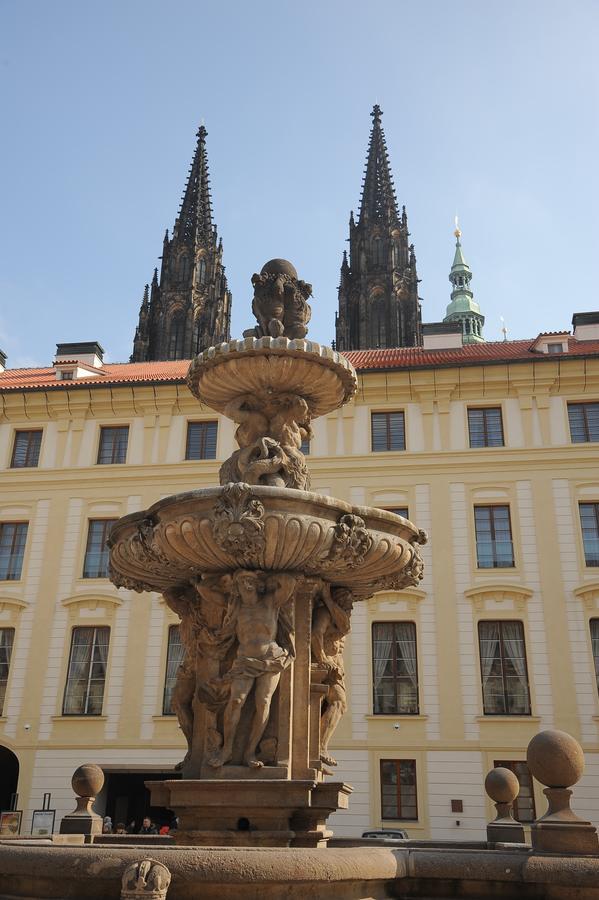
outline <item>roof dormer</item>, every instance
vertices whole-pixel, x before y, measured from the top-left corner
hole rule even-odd
[[[556,354],[567,353],[569,348],[569,332],[549,332],[545,333],[540,333],[536,340],[531,346],[531,351],[548,355]]]

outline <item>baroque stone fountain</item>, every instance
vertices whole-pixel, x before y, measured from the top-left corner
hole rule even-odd
[[[172,699],[187,745],[180,778],[149,783],[153,804],[170,807],[179,818],[178,843],[195,845],[326,846],[329,813],[347,806],[351,787],[340,781],[325,781],[336,765],[328,744],[347,706],[343,659],[344,640],[350,631],[352,606],[381,589],[397,589],[420,582],[424,570],[418,547],[427,537],[410,522],[395,514],[312,493],[302,443],[312,437],[311,421],[351,401],[358,385],[354,369],[341,354],[306,339],[311,290],[288,261],[275,258],[253,277],[253,311],[258,324],[239,339],[207,349],[192,361],[186,381],[199,401],[235,421],[238,448],[220,468],[220,486],[186,492],[159,501],[148,509],[119,519],[109,539],[111,579],[115,585],[139,591],[158,591],[180,619],[184,655]]]

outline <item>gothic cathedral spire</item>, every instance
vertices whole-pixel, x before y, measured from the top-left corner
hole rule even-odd
[[[339,289],[339,309],[336,319],[336,348],[341,351],[359,349],[384,348],[421,345],[421,317],[414,247],[410,243],[405,206],[399,213],[381,119],[382,111],[377,103],[371,113],[373,121],[364,178],[359,216],[356,224],[352,211],[350,218],[349,263],[344,252]]]
[[[216,226],[212,222],[212,213],[206,145],[207,130],[202,124],[197,133],[197,144],[179,212],[170,239],[167,231],[164,237],[160,280],[156,269],[150,289],[145,289],[136,330],[131,361],[189,359],[207,347],[229,340],[230,333],[231,294],[228,290],[222,258],[222,240],[218,239]]]

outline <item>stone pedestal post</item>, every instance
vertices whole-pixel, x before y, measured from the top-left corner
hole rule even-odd
[[[73,812],[63,817],[60,826],[60,834],[78,834],[85,835],[87,841],[91,841],[93,835],[102,833],[103,818],[93,811],[93,804],[104,783],[104,774],[101,768],[94,764],[84,764],[75,771],[72,778],[72,787],[77,795],[76,808]]]
[[[548,801],[548,811],[530,827],[533,850],[557,853],[586,854],[599,855],[599,841],[596,828],[593,824],[578,817],[570,808],[571,786],[580,780],[584,769],[584,755],[580,745],[570,734],[555,730],[539,732],[530,742],[527,751],[527,760],[529,768],[535,778],[546,786],[544,793]]]
[[[487,825],[487,839],[489,843],[505,842],[512,843],[525,843],[524,827],[512,817],[513,802],[518,795],[520,787],[517,777],[512,771],[504,767],[496,767],[489,772],[485,780],[485,789],[490,798],[494,801],[497,812],[497,818]]]

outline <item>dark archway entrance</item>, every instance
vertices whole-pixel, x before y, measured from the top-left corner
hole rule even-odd
[[[0,745],[0,810],[4,811],[10,809],[11,796],[18,791],[17,790],[19,771],[19,762],[17,757],[12,751],[5,747]]]
[[[148,815],[157,826],[170,825],[174,814],[168,809],[161,807],[154,807],[150,805],[150,793],[145,786],[144,781],[171,779],[180,777],[179,773],[172,770],[160,772],[154,771],[105,771],[105,815],[111,816],[114,828],[120,822],[128,826],[131,821],[135,819],[136,831],[140,829],[143,817]]]

